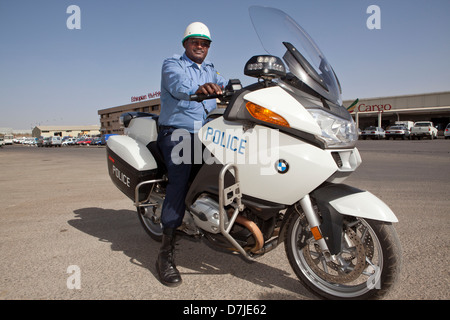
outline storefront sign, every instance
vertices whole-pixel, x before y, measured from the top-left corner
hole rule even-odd
[[[147,95],[136,96],[132,96],[131,98],[131,102],[139,102],[144,100],[149,99],[159,98],[161,93],[160,91],[156,91],[152,93],[148,93]]]
[[[390,104],[372,105],[367,105],[363,103],[360,103],[362,104],[352,106],[348,108],[348,111],[351,112],[357,111],[358,112],[372,112],[374,111],[379,112],[388,111],[392,109],[392,107]]]

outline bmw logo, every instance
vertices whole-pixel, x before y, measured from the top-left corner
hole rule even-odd
[[[287,173],[289,169],[289,165],[286,160],[280,159],[275,163],[275,167],[278,173],[283,174]]]

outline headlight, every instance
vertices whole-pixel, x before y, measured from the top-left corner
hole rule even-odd
[[[308,110],[317,122],[322,131],[322,135],[319,138],[324,141],[327,147],[332,148],[340,148],[353,147],[356,143],[358,137],[355,124],[352,118],[348,120],[335,116],[329,113],[319,109],[308,109]]]

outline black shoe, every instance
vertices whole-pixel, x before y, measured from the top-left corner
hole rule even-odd
[[[174,287],[180,285],[182,281],[180,274],[175,265],[174,258],[175,236],[175,232],[169,232],[163,232],[162,243],[156,264],[156,268],[161,282],[167,286]]]

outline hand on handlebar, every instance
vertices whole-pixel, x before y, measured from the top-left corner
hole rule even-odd
[[[194,93],[198,95],[201,94],[207,95],[218,94],[218,95],[222,94],[222,90],[219,85],[218,85],[214,83],[206,83],[206,84],[199,86],[198,90]]]
[[[189,101],[195,101],[200,102],[207,99],[214,99],[218,98],[222,101],[226,101],[230,99],[233,95],[236,92],[242,88],[240,81],[237,79],[230,79],[228,85],[223,89],[218,85],[214,83],[207,83],[198,87],[197,91],[193,94],[189,96]]]

